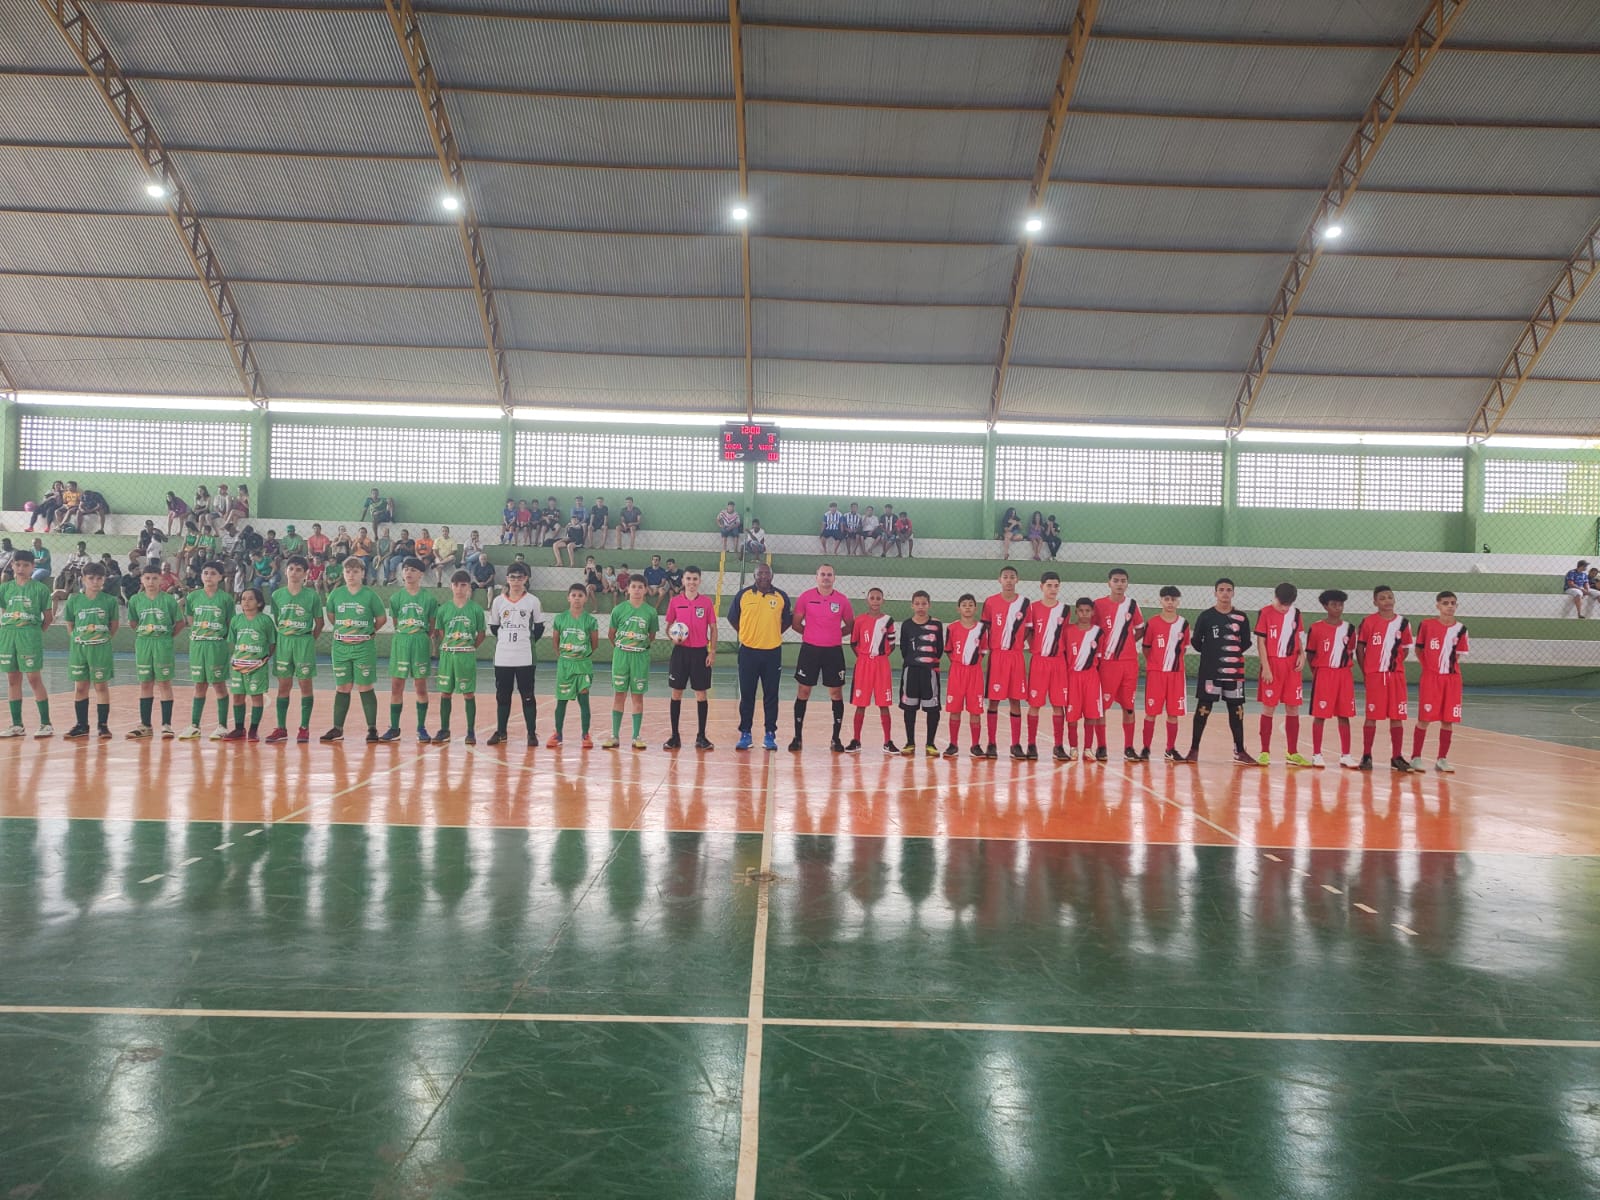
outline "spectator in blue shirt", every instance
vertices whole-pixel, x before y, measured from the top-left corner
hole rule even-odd
[[[1563,582],[1563,588],[1565,595],[1571,598],[1575,616],[1581,619],[1587,616],[1584,610],[1586,604],[1592,610],[1596,599],[1600,597],[1600,588],[1595,587],[1587,560],[1580,560],[1574,569],[1566,573]]]

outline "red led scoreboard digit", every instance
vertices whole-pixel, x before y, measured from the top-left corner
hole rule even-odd
[[[738,422],[729,422],[722,425],[721,456],[724,461],[737,462],[749,461],[774,463],[779,461],[779,441],[778,430],[775,425]]]

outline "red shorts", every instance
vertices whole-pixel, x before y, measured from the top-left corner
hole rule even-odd
[[[1457,674],[1444,675],[1423,673],[1419,686],[1419,720],[1427,722],[1439,721],[1447,723],[1460,723],[1462,710],[1462,677]]]
[[[1152,718],[1164,711],[1168,717],[1176,718],[1186,715],[1185,673],[1181,671],[1167,671],[1147,670],[1145,685],[1145,715]]]
[[[1338,718],[1351,718],[1355,714],[1353,672],[1346,668],[1328,668],[1314,670],[1312,694],[1312,714],[1315,719]]]
[[[1268,659],[1273,675],[1273,683],[1267,684],[1264,676],[1258,677],[1258,702],[1270,709],[1281,703],[1289,707],[1299,707],[1304,701],[1303,677],[1295,667],[1295,657],[1280,658],[1269,655]]]
[[[1365,719],[1370,720],[1405,720],[1408,715],[1407,697],[1408,691],[1404,671],[1393,671],[1370,674],[1365,679]]]
[[[995,650],[990,651],[988,671],[987,698],[992,702],[1003,700],[1022,700],[1027,696],[1026,667],[1023,651],[1019,649]]]
[[[1098,673],[1100,681],[1104,707],[1106,711],[1115,706],[1131,711],[1135,704],[1138,668],[1137,659],[1101,660],[1098,665]]]
[[[1069,671],[1067,678],[1067,719],[1071,721],[1103,719],[1105,710],[1101,682],[1097,671],[1092,669],[1085,671]]]
[[[890,707],[893,677],[888,656],[861,657],[856,662],[852,679],[851,702],[855,707]]]
[[[1058,708],[1064,707],[1067,699],[1067,673],[1065,660],[1057,656],[1035,656],[1029,668],[1027,701],[1031,707],[1040,708],[1049,705]]]
[[[985,685],[982,667],[975,664],[952,663],[948,675],[946,709],[951,712],[966,712],[976,714],[981,712]]]

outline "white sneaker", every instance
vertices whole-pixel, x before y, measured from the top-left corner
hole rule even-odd
[[[209,740],[223,740],[226,736],[228,731],[227,727],[219,724],[212,731],[209,736]]]
[[[1341,756],[1339,760],[1339,765],[1343,768],[1356,769],[1360,766],[1358,760],[1354,755],[1347,754]]]
[[[202,735],[202,730],[196,725],[191,725],[183,729],[177,736],[179,740],[198,740]]]
[[[1326,763],[1321,753],[1314,753],[1311,760],[1313,767],[1321,769],[1326,767]]]
[[[25,728],[20,725],[16,725],[6,728],[0,728],[0,738],[13,738],[25,736],[26,732]]]
[[[53,736],[54,732],[53,727],[48,724],[43,724],[37,728],[34,735],[36,739],[45,739]]]
[[[169,724],[165,724],[160,727],[160,733],[163,738],[168,739],[172,738],[176,735],[173,727]]]
[[[1078,761],[1080,754],[1077,748],[1069,747],[1067,753],[1067,757],[1066,761],[1073,762]]]
[[[1438,758],[1435,764],[1435,770],[1440,773],[1451,774],[1455,770],[1446,758]]]

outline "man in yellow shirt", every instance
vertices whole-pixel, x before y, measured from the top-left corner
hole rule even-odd
[[[735,594],[727,617],[737,633],[739,643],[738,658],[740,721],[736,750],[747,751],[753,747],[752,727],[754,715],[756,684],[760,683],[763,694],[765,735],[763,745],[768,752],[777,750],[778,689],[781,673],[781,644],[783,633],[791,626],[793,611],[789,595],[774,587],[771,567],[762,561],[754,568],[754,583]]]

